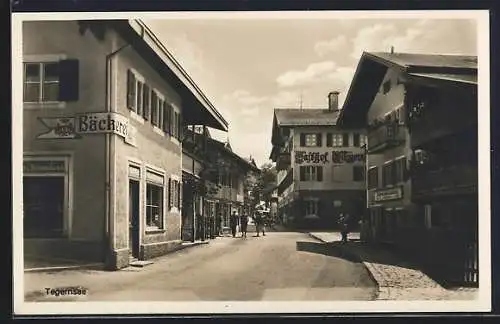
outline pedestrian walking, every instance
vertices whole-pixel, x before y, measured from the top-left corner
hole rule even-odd
[[[242,234],[242,238],[246,238],[247,236],[247,231],[248,219],[248,215],[245,213],[243,213],[240,218],[240,230]]]
[[[230,224],[231,232],[233,237],[236,237],[237,229],[238,219],[238,215],[237,217],[236,211],[233,211],[233,213],[230,218]]]
[[[341,232],[341,240],[342,244],[347,243],[348,240],[349,224],[350,217],[349,214],[345,213],[340,213],[338,221],[340,230]]]
[[[260,235],[261,230],[264,237],[265,236],[264,221],[264,220],[260,212],[257,212],[254,220],[256,228],[257,234],[256,236],[259,237]]]
[[[218,236],[222,236],[223,235],[222,226],[222,217],[221,213],[218,213],[216,216],[216,221],[215,219],[216,225],[215,223],[216,231]]]

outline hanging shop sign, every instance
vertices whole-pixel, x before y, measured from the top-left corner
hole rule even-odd
[[[404,196],[403,195],[402,187],[395,187],[397,188],[393,188],[384,190],[375,191],[374,194],[374,201],[378,202],[391,200],[400,199]]]
[[[330,162],[328,155],[329,155],[329,152],[319,153],[320,152],[315,152],[295,151],[295,163],[299,164],[306,163],[314,163],[318,164],[320,163],[325,164]],[[365,153],[355,153],[348,151],[331,151],[331,162],[337,164],[349,163],[362,162],[365,160]]]
[[[53,139],[78,138],[85,134],[97,134],[112,133],[124,138],[126,142],[135,145],[135,136],[136,130],[129,122],[128,118],[118,113],[88,113],[77,115],[73,117],[44,117],[39,119],[49,130],[41,134],[36,138],[45,139]]]

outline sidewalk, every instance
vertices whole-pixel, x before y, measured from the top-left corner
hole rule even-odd
[[[476,298],[478,289],[468,288],[446,289],[433,280],[424,273],[418,269],[418,267],[407,260],[403,260],[399,257],[386,250],[377,248],[359,240],[359,233],[353,233],[349,235],[350,242],[344,244],[340,244],[341,235],[337,232],[309,232],[309,236],[331,245],[332,249],[338,249],[345,253],[354,256],[364,264],[372,277],[377,282],[379,290],[378,300],[472,300]]]

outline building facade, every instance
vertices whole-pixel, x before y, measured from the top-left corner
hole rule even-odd
[[[367,240],[397,245],[419,257],[450,281],[464,281],[465,264],[474,259],[477,225],[477,58],[468,56],[424,55],[397,53],[364,53],[360,61],[339,119],[339,125],[345,129],[366,127],[368,137],[367,156],[367,206],[369,211],[365,217],[362,237]]]
[[[330,93],[329,98],[329,107],[325,109],[275,109],[273,125],[272,143],[273,147],[270,158],[276,163],[278,188],[278,206],[280,217],[286,225],[302,228],[336,228],[339,213],[348,213],[355,224],[364,212],[365,204],[365,135],[363,129],[346,131],[337,127],[336,122],[339,112],[337,104],[338,98],[338,93]]]
[[[227,123],[206,98],[144,23],[138,20],[122,21],[36,21],[23,23],[24,98],[23,102],[24,158],[24,253],[30,254],[79,259],[105,263],[111,270],[127,266],[132,259],[148,259],[175,249],[181,241],[182,171],[182,124],[203,124],[227,131]]]

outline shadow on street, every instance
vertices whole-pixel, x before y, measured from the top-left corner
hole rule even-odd
[[[320,254],[333,257],[341,258],[348,261],[359,263],[362,261],[357,255],[343,248],[339,245],[334,243],[309,242],[303,241],[296,242],[296,247],[297,251],[307,252],[312,253]]]

